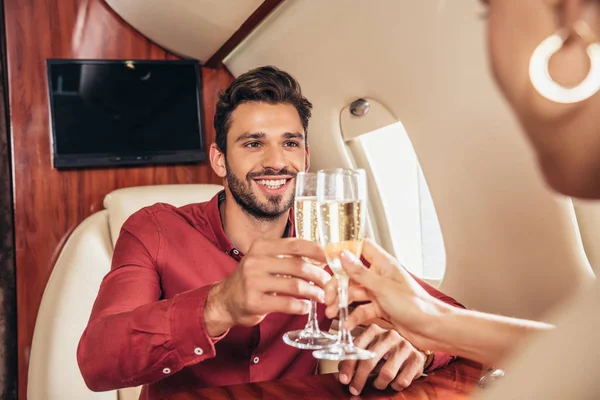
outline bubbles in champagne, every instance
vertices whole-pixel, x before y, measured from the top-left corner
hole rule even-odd
[[[317,204],[316,197],[297,197],[295,201],[295,214],[296,236],[299,238],[310,241],[318,242]]]
[[[328,201],[319,204],[319,211],[322,224],[320,228],[321,240],[330,267],[338,277],[347,277],[342,268],[339,257],[341,252],[346,249],[358,257],[361,255],[364,236],[364,207],[361,201],[348,201],[344,202],[334,201]]]

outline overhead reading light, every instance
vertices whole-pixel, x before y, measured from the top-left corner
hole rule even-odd
[[[355,116],[362,116],[366,115],[369,111],[370,109],[370,105],[368,101],[362,98],[360,98],[351,103],[350,108],[350,113]]]

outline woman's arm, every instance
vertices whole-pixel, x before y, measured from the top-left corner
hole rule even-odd
[[[349,329],[367,320],[379,317],[391,322],[400,334],[420,349],[444,352],[474,360],[483,364],[496,366],[501,364],[506,355],[521,342],[538,333],[550,330],[553,326],[542,323],[499,316],[453,307],[432,296],[399,264],[397,260],[371,241],[366,240],[363,249],[363,257],[372,265],[367,269],[361,261],[348,252],[343,252],[341,258],[344,269],[355,284],[350,288],[349,295],[350,301],[371,301],[357,307],[347,320]],[[327,289],[327,317],[335,316],[337,312],[336,292],[332,283]]]
[[[489,366],[500,366],[511,350],[524,341],[539,333],[551,330],[553,326],[545,323],[506,317],[469,310],[455,308],[443,303],[440,305],[440,312],[438,317],[431,320],[430,330],[424,336],[428,341],[430,350],[441,351],[467,358]]]

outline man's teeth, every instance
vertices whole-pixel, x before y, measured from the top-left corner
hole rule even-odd
[[[282,179],[278,180],[257,180],[257,183],[272,189],[276,189],[282,186],[286,183],[286,179]]]

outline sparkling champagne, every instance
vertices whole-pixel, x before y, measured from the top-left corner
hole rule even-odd
[[[297,197],[295,201],[295,221],[297,237],[309,241],[318,242],[317,204],[316,197]]]
[[[320,236],[329,265],[338,278],[348,278],[341,265],[340,258],[340,253],[344,250],[348,250],[359,258],[361,254],[364,237],[364,225],[365,213],[363,201],[329,201],[319,204],[319,216],[322,220]]]
[[[294,217],[295,217],[296,237],[309,241],[318,242],[317,198],[316,196],[317,186],[317,175],[313,173],[299,172],[296,177]],[[315,301],[311,300],[311,306],[309,312],[307,323],[303,329],[286,332],[283,336],[283,341],[290,346],[297,348],[316,350],[331,347],[336,341],[336,337],[320,330],[317,315],[317,305]],[[305,262],[311,263],[324,268],[325,264],[304,257]]]

